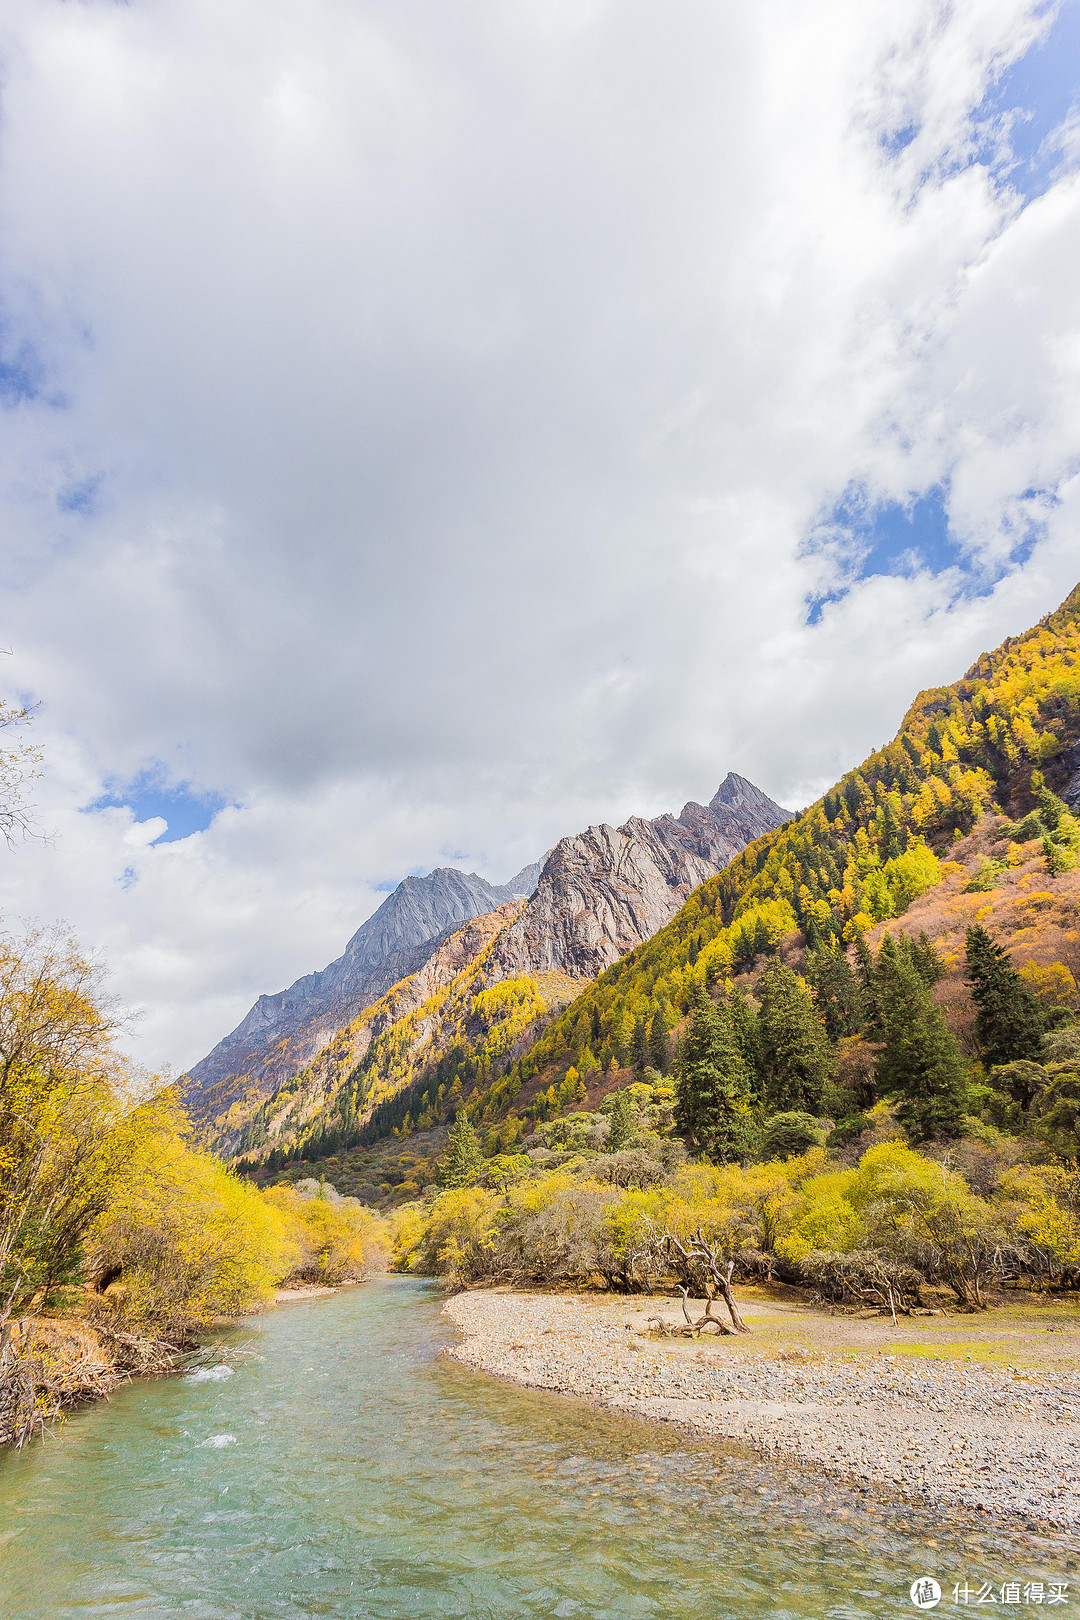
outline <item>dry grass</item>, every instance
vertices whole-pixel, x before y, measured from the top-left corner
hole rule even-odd
[[[1080,1369],[1080,1304],[1075,1299],[1028,1296],[975,1313],[958,1312],[943,1292],[934,1315],[899,1317],[896,1326],[887,1315],[864,1313],[830,1313],[799,1298],[796,1290],[743,1286],[735,1290],[741,1312],[753,1335],[748,1339],[709,1339],[702,1352],[707,1356],[750,1355],[787,1360],[839,1355],[851,1358],[892,1355],[993,1366],[1064,1372]],[[649,1316],[662,1315],[674,1322],[682,1320],[679,1300],[604,1301],[608,1313],[644,1334]],[[698,1341],[669,1341],[682,1354],[698,1354]]]

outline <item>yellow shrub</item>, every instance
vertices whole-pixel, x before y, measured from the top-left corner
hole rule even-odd
[[[168,1109],[148,1105],[126,1185],[116,1193],[92,1234],[97,1273],[118,1272],[118,1280],[105,1297],[127,1319],[196,1326],[215,1317],[239,1313],[270,1298],[277,1283],[292,1269],[300,1251],[289,1233],[287,1218],[256,1190],[210,1157],[189,1151]]]
[[[1013,1223],[1034,1243],[1044,1250],[1058,1265],[1072,1269],[1080,1267],[1080,1223],[1076,1212],[1080,1183],[1077,1173],[1060,1166],[1040,1166],[1022,1165],[1005,1172],[998,1190],[998,1199],[1011,1213]]]
[[[389,1233],[385,1222],[369,1208],[349,1201],[332,1202],[328,1197],[301,1198],[289,1187],[279,1186],[265,1192],[266,1201],[286,1217],[289,1232],[299,1251],[292,1273],[306,1281],[329,1285],[362,1279],[371,1271],[384,1265],[389,1244]]]
[[[417,1229],[403,1223],[395,1235],[394,1269],[432,1275],[444,1274],[458,1276],[470,1273],[493,1229],[493,1216],[501,1201],[498,1194],[483,1188],[474,1187],[447,1190],[435,1202]]]
[[[1055,963],[1045,966],[1030,962],[1020,968],[1020,974],[1027,982],[1039,1001],[1049,1006],[1062,1006],[1077,1010],[1080,1002],[1076,980],[1068,968],[1061,963]]]

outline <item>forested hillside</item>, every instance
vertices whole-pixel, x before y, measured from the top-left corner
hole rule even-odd
[[[541,1077],[575,1068],[579,1074],[623,1064],[646,1037],[659,1049],[659,1029],[671,1029],[687,1013],[696,993],[758,965],[784,941],[837,951],[887,918],[896,917],[942,877],[942,863],[982,819],[997,808],[1022,817],[1038,807],[1035,772],[1076,801],[1080,760],[1073,751],[1080,732],[1080,586],[1055,613],[976,662],[960,682],[918,694],[896,736],[780,830],[756,840],[718,876],[699,887],[670,925],[607,971],[565,1011],[484,1098],[477,1117],[495,1117]],[[1053,872],[1073,862],[1073,847],[1035,817],[1019,830]]]
[[[707,806],[688,802],[678,817],[632,818],[619,827],[600,825],[559,841],[546,859],[529,898],[490,910],[433,947],[424,962],[353,1017],[324,1032],[316,1057],[289,1065],[274,1047],[276,1080],[269,1089],[242,1072],[202,1092],[188,1093],[188,1106],[216,1151],[276,1167],[287,1157],[318,1158],[377,1139],[392,1129],[435,1126],[475,1092],[488,1086],[534,1040],[553,1012],[573,999],[583,985],[670,920],[697,885],[720,870],[756,836],[782,825],[791,815],[745,779],[730,771]]]
[[[981,1307],[1004,1290],[1075,1291],[1080,1284],[1080,786],[1080,590],[1035,629],[981,658],[960,682],[919,695],[896,737],[785,827],[762,838],[694,894],[668,927],[602,975],[489,1088],[457,1113],[447,1150],[427,1167],[442,1189],[401,1211],[397,1263],[457,1281],[598,1285],[624,1290],[676,1284],[712,1299],[732,1276],[800,1283],[816,1299],[892,1312]]]
[[[937,1008],[956,1047],[953,1068],[978,1061],[963,954],[963,928],[982,917],[1023,915],[1026,944],[1017,965],[1044,973],[1038,994],[1067,1008],[1077,986],[1065,962],[1080,840],[1069,807],[1080,787],[1080,587],[1055,614],[978,660],[957,683],[918,694],[896,736],[799,815],[757,839],[692,894],[674,919],[571,998],[565,982],[549,995],[528,975],[498,992],[514,1004],[489,1008],[492,991],[479,963],[427,1000],[413,998],[401,1024],[384,1014],[359,1043],[349,1032],[244,1131],[239,1148],[246,1169],[294,1178],[314,1165],[336,1182],[394,1202],[439,1177],[438,1152],[448,1126],[464,1108],[488,1155],[514,1155],[520,1143],[562,1151],[560,1119],[587,1121],[606,1097],[634,1085],[635,1106],[653,1107],[694,1147],[694,1121],[674,1118],[673,1069],[685,1055],[688,1014],[702,996],[718,1009],[744,1065],[734,1101],[748,1113],[734,1137],[759,1144],[770,1116],[795,1111],[829,1123],[884,1102],[888,1088],[874,1073],[879,1041],[869,960],[896,919],[913,917],[944,949],[926,978],[926,1017]],[[945,1110],[951,1129],[975,1102],[958,1078]],[[1002,922],[1011,949],[1024,942]],[[658,1087],[651,1103],[640,1087]],[[1030,901],[1046,891],[1053,903]]]

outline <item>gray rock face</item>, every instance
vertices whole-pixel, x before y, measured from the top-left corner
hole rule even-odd
[[[509,976],[555,973],[569,979],[591,979],[669,922],[695,888],[728,864],[753,839],[782,825],[791,816],[748,781],[730,772],[707,807],[689,802],[677,818],[667,814],[650,821],[635,817],[618,829],[603,825],[559,842],[543,862],[525,867],[505,885],[491,885],[478,876],[443,867],[422,878],[407,877],[355,934],[339,959],[275,995],[262,995],[241,1023],[185,1076],[185,1103],[196,1120],[221,1119],[238,1099],[266,1098],[313,1059],[358,1014],[434,959],[445,941],[464,925],[529,896],[527,903],[495,919],[485,938],[499,930],[484,974],[489,985]]]
[[[544,865],[544,861],[537,861],[525,867],[503,886],[514,895],[527,898],[535,891]]]
[[[559,972],[574,978],[591,979],[668,923],[698,885],[724,868],[751,840],[782,825],[792,816],[747,780],[730,772],[707,807],[689,802],[677,818],[667,814],[650,821],[635,817],[617,829],[603,824],[560,842],[549,855],[532,899],[494,947],[501,975]]]
[[[261,996],[239,1025],[187,1074],[185,1093],[197,1113],[197,1094],[206,1092],[228,1076],[259,1074],[259,1089],[267,1093],[311,1058],[324,1042],[362,1009],[378,1000],[394,984],[418,970],[445,937],[473,918],[492,911],[530,889],[490,884],[476,875],[440,867],[425,877],[408,876],[353,936],[342,955],[323,970],[305,976],[283,991]],[[525,868],[511,884],[528,883],[539,865]]]

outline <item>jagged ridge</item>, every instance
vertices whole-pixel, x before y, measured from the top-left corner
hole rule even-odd
[[[230,1112],[240,1102],[264,1097],[306,1064],[330,1038],[367,1006],[376,1002],[391,986],[417,971],[448,935],[467,922],[533,891],[540,867],[535,862],[502,887],[451,868],[439,868],[424,877],[408,876],[353,935],[342,955],[323,970],[302,977],[286,990],[260,997],[241,1023],[184,1077],[185,1103],[199,1121],[213,1120]]]
[[[625,1051],[627,1029],[659,1009],[670,1027],[684,1015],[697,991],[775,949],[786,935],[807,944],[840,944],[902,910],[937,879],[932,846],[943,852],[997,804],[1011,815],[1024,814],[1034,802],[1030,776],[1038,767],[1049,785],[1080,808],[1080,591],[1078,585],[1057,611],[978,659],[959,682],[919,693],[892,743],[877,751],[787,825],[751,843],[721,874],[701,885],[670,924],[614,965],[567,1007],[506,1076],[492,1085],[477,1109],[478,1119],[495,1119],[533,1097],[542,1082]]]
[[[363,1126],[376,1104],[406,1087],[452,1051],[462,1052],[459,1079],[487,1084],[497,1061],[505,1060],[550,1011],[570,1000],[577,988],[669,920],[703,879],[721,869],[756,832],[781,825],[790,815],[745,779],[730,773],[708,806],[687,803],[679,817],[633,818],[618,829],[603,825],[561,841],[548,856],[532,897],[483,941],[482,964],[470,962],[444,995],[436,995],[426,968],[378,1005],[371,1017],[361,1013],[312,1063],[256,1110],[248,1097],[229,1098],[217,1118],[217,1151],[251,1153],[310,1131],[323,1112],[330,1111],[336,1134],[347,1136]],[[390,1018],[383,1007],[399,1009]]]

